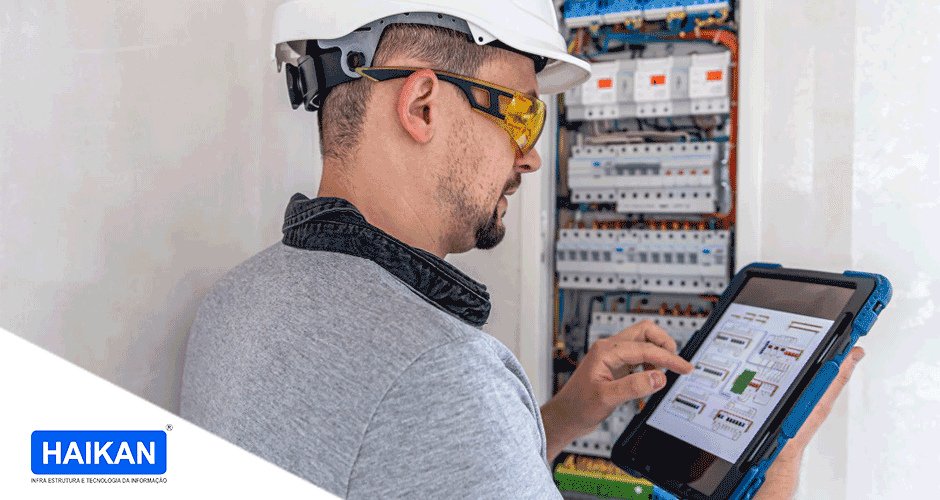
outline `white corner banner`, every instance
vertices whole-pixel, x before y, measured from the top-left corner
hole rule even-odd
[[[0,328],[0,370],[3,422],[0,426],[0,490],[2,498],[59,499],[191,498],[198,494],[211,498],[258,498],[301,497],[317,500],[337,499],[334,495],[190,423],[175,415]]]

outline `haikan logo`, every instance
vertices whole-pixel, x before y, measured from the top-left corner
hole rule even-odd
[[[80,474],[121,475],[157,475],[166,473],[166,432],[162,431],[34,431],[31,436],[31,469],[33,474],[75,475]]]

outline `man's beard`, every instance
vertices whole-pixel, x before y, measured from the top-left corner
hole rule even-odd
[[[450,205],[451,216],[456,228],[463,228],[471,231],[475,240],[473,247],[486,250],[494,247],[501,242],[505,235],[506,230],[500,219],[498,204],[505,192],[517,188],[521,182],[521,175],[516,173],[514,178],[507,183],[494,204],[491,212],[482,207],[475,207],[472,200],[467,197],[468,187],[459,182],[453,177],[442,178],[438,188],[438,198]]]
[[[486,250],[491,249],[501,242],[505,235],[505,226],[500,223],[497,205],[489,217],[483,223],[479,223],[475,235],[476,239],[475,248]]]
[[[498,213],[498,198],[492,214],[478,222],[475,233],[476,241],[475,247],[479,249],[487,250],[492,248],[502,241],[505,235],[505,226],[499,222],[501,218]],[[514,177],[507,183],[500,195],[500,199],[504,196],[507,191],[516,189],[521,183],[521,174],[516,173]]]

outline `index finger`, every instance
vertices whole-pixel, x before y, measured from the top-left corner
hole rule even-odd
[[[677,355],[661,347],[648,342],[642,342],[617,340],[615,336],[607,339],[609,342],[608,347],[601,355],[601,359],[609,368],[613,372],[626,365],[636,365],[644,363],[648,363],[660,368],[665,368],[677,373],[686,374],[693,370],[693,366],[689,362]]]

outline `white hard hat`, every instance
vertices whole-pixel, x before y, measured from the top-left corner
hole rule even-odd
[[[369,65],[382,31],[387,24],[408,23],[442,26],[468,33],[478,45],[493,44],[545,60],[546,64],[537,75],[540,94],[554,94],[578,86],[590,77],[590,64],[567,53],[564,39],[559,31],[558,20],[552,0],[292,0],[276,8],[272,36],[272,58],[281,70],[282,63],[288,63],[295,74],[305,55],[312,52],[307,42],[315,40],[318,51],[332,50],[338,52],[332,62],[324,62],[314,70],[314,62],[307,65],[308,77],[316,73],[316,81],[323,85],[325,73],[342,71],[348,81],[359,77],[345,61],[353,54],[360,64]],[[288,84],[294,104],[294,94],[289,73]]]

